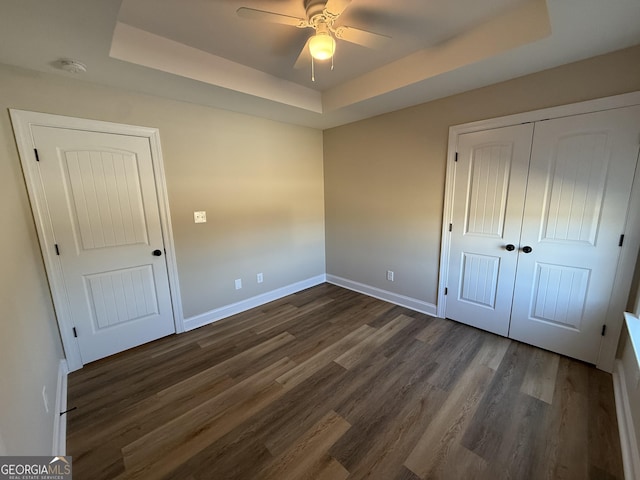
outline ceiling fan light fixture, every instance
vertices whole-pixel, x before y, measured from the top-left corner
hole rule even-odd
[[[326,60],[332,58],[335,52],[336,41],[328,32],[319,32],[309,40],[309,49],[312,57],[317,60]]]

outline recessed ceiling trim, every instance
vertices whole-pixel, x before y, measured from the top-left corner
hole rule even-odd
[[[142,30],[118,21],[115,27],[110,52],[110,57],[199,81],[270,100],[317,113],[322,113],[321,93],[297,84],[180,43]]]
[[[489,20],[441,45],[419,51],[326,91],[323,96],[323,107],[325,112],[332,111],[397,90],[497,55],[506,51],[543,39],[551,34],[551,25],[545,0],[532,0]]]

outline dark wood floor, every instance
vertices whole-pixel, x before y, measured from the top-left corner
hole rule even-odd
[[[588,365],[447,320],[436,319],[349,291],[325,284],[183,335],[169,337],[87,366],[69,377],[69,406],[78,408],[68,414],[68,454],[73,456],[74,480],[123,478],[201,480],[252,479],[376,479],[385,480],[448,479],[623,479],[611,376]]]

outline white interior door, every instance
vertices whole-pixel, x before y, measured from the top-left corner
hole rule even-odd
[[[533,124],[526,124],[460,135],[458,146],[458,159],[455,166],[454,194],[448,289],[446,313],[447,317],[504,336],[508,334],[521,228],[533,128]]]
[[[452,224],[446,316],[461,322],[591,363],[596,363],[618,266],[621,236],[625,233],[631,190],[638,158],[638,143],[640,139],[640,107],[635,106],[465,134],[458,136],[458,158],[455,169]]]
[[[545,121],[536,124],[531,160],[509,337],[591,363],[596,363],[604,325],[618,263],[620,236],[624,233],[632,184],[637,161],[640,136],[640,107],[625,108]]]
[[[84,364],[175,332],[157,197],[155,186],[150,146],[148,138],[39,126],[32,126],[32,133],[39,157],[38,165],[64,282],[64,289]]]

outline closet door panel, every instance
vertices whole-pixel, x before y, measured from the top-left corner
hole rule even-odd
[[[458,146],[458,158],[455,171],[455,189],[446,316],[452,319],[505,336],[508,332],[517,257],[517,246],[519,241],[533,128],[533,124],[528,124],[460,135]],[[515,246],[511,251],[505,247],[510,244]]]
[[[596,362],[601,339],[601,331],[607,311],[617,267],[620,235],[624,233],[629,200],[638,154],[638,141],[640,137],[640,107],[625,108],[545,121],[536,124],[531,157],[509,336],[515,339],[592,363]]]

